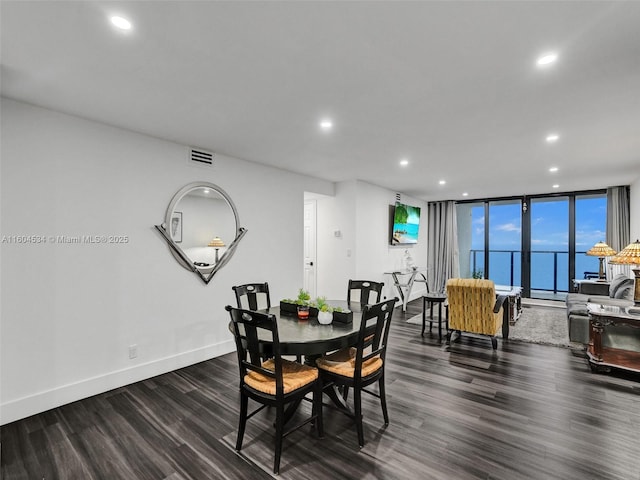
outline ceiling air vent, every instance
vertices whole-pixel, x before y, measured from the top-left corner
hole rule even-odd
[[[396,201],[399,202],[401,201],[401,195],[400,193],[396,193]]]
[[[189,162],[194,163],[198,165],[213,166],[213,153],[201,149],[191,148],[189,150]]]

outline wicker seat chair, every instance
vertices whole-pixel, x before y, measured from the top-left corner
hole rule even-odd
[[[397,297],[374,305],[364,305],[362,312],[362,318],[357,341],[355,347],[343,349],[316,360],[324,388],[332,397],[335,403],[341,403],[334,387],[340,387],[345,392],[352,388],[354,392],[353,397],[353,412],[344,403],[341,411],[354,419],[356,426],[359,445],[364,447],[364,435],[362,417],[362,392],[367,393],[380,399],[385,425],[389,424],[386,399],[384,378],[385,374],[385,358],[390,324]],[[364,388],[374,383],[378,383],[378,393]]]
[[[275,408],[275,454],[273,472],[278,475],[284,437],[306,424],[313,422],[319,437],[323,437],[322,408],[322,384],[317,368],[281,358],[276,316],[227,306],[226,310],[230,312],[237,352],[240,377],[240,415],[236,446],[237,451],[241,450],[247,420],[267,406]],[[313,404],[311,416],[287,431],[283,430],[287,419],[285,407],[301,402],[309,392],[313,394]],[[250,398],[261,405],[251,413],[247,412]],[[270,346],[270,358],[263,361],[264,355],[262,348],[266,343]]]

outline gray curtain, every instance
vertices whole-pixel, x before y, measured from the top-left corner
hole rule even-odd
[[[628,186],[607,187],[607,213],[606,238],[607,244],[617,252],[625,248],[630,242],[630,198]],[[610,273],[615,276],[618,273],[625,273],[628,277],[631,274],[629,266],[617,265],[609,265]]]
[[[445,201],[441,202],[429,202],[428,207],[428,270],[427,275],[429,292],[444,292],[447,279],[459,276],[458,248],[457,235],[456,207],[454,201]]]

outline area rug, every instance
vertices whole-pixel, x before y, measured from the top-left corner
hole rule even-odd
[[[570,346],[568,334],[568,330],[566,312],[565,308],[538,306],[530,306],[524,305],[522,313],[516,324],[510,327],[509,335],[509,339],[525,342],[543,344],[566,347]],[[407,319],[407,323],[422,325],[422,314]]]

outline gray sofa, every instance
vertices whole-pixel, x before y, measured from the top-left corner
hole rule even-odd
[[[569,340],[572,342],[578,342],[584,344],[588,344],[589,340],[589,320],[587,308],[587,303],[595,303],[603,305],[622,306],[633,306],[634,280],[622,274],[618,274],[609,284],[585,283],[580,284],[580,291],[577,293],[572,293],[568,294],[566,299]]]

